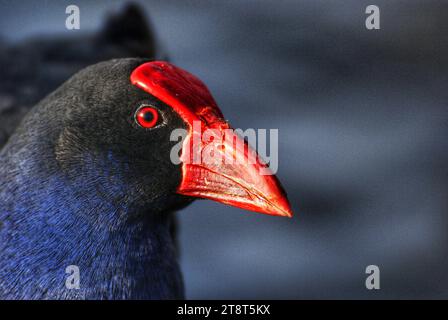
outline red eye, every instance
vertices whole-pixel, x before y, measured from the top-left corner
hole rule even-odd
[[[145,128],[151,128],[155,126],[157,124],[159,115],[158,116],[158,112],[155,108],[147,106],[144,106],[137,110],[135,117],[136,122],[142,127]]]

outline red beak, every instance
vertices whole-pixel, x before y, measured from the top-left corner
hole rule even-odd
[[[159,61],[153,61],[141,65],[132,72],[131,82],[173,108],[189,126],[189,133],[183,143],[182,153],[180,159],[182,163],[182,180],[177,192],[184,195],[206,198],[241,208],[273,215],[292,217],[292,212],[286,194],[278,180],[250,146],[232,131],[207,88],[199,79],[186,71],[167,62]],[[206,139],[204,133],[208,130],[209,134]]]

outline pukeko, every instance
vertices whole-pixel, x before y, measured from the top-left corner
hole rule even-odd
[[[259,169],[266,166],[259,160],[252,164],[245,162],[208,162],[197,164],[189,160],[209,146],[204,143],[199,149],[194,147],[195,121],[204,129],[225,130],[230,128],[204,84],[193,75],[167,62],[131,58],[111,60],[91,66],[81,71],[31,109],[0,153],[0,178],[2,185],[0,192],[0,298],[63,299],[166,299],[183,297],[183,287],[170,228],[173,212],[189,204],[195,197],[206,198],[240,207],[274,215],[291,216],[291,210],[283,190],[274,175],[260,175]],[[180,163],[173,162],[171,155],[176,142],[169,138],[175,128],[183,128],[188,133],[182,143]],[[81,280],[80,288],[75,290],[65,287],[67,265],[79,265]],[[236,157],[245,157],[253,151],[243,142],[243,149],[235,148],[231,154]],[[224,148],[216,148],[224,153],[229,144],[223,143]]]
[[[249,165],[210,164],[200,165],[189,162],[187,157],[203,152],[192,147],[196,130],[192,122],[199,121],[201,129],[226,130],[229,126],[206,87],[193,75],[166,62],[147,60],[157,56],[151,34],[137,8],[130,6],[123,13],[110,18],[101,32],[89,38],[74,42],[63,39],[50,39],[36,47],[32,41],[4,49],[0,58],[5,66],[2,77],[7,78],[0,87],[0,219],[0,299],[164,299],[183,298],[183,284],[176,253],[173,213],[192,202],[196,198],[207,198],[243,208],[275,215],[292,216],[284,191],[274,176],[258,174],[262,162]],[[182,144],[180,163],[173,163],[171,155],[175,142],[169,136],[177,128],[185,129],[188,134]],[[66,268],[69,264],[78,266],[80,273],[80,289],[66,288]],[[65,78],[87,65],[110,57],[143,56],[148,58],[116,59],[93,65],[79,72],[39,103],[32,107],[44,95],[55,89]],[[245,148],[236,151],[236,156],[247,157],[251,150]],[[137,26],[138,31],[122,29],[123,25]],[[31,61],[26,53],[30,46],[34,48]],[[84,43],[82,50],[72,43]],[[39,65],[32,63],[38,58]]]

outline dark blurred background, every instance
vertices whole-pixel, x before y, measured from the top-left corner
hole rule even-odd
[[[187,298],[265,299],[280,298],[448,298],[447,180],[448,138],[447,78],[448,54],[448,1],[315,1],[284,0],[180,1],[138,1],[155,30],[162,54],[167,53],[173,62],[199,76],[209,87],[221,108],[235,128],[279,128],[279,177],[286,189],[296,215],[292,220],[256,214],[208,201],[197,201],[179,214],[180,224],[181,264],[185,278]],[[108,13],[121,11],[125,1],[8,1],[0,0],[0,48],[27,47],[29,64],[39,64],[40,42],[55,37],[70,38],[70,46],[81,47],[87,43],[77,36],[101,30]],[[81,12],[81,29],[73,32],[65,29],[65,7],[70,4],[79,5]],[[369,291],[365,287],[365,268],[373,263],[381,269],[381,289]],[[371,4],[378,5],[381,13],[381,30],[367,30],[365,8]],[[58,73],[68,61],[63,60],[57,67],[46,68],[41,72]],[[96,46],[96,55],[103,51],[102,46]]]

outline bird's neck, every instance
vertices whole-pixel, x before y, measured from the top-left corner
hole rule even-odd
[[[124,197],[125,193],[120,190],[111,191],[106,188],[117,188],[113,184],[104,189],[99,190],[86,182],[69,180],[53,171],[53,174],[36,174],[31,176],[28,171],[18,168],[17,164],[6,168],[17,173],[12,178],[15,183],[1,190],[2,199],[13,197],[14,201],[6,201],[0,216],[4,228],[0,234],[8,238],[1,246],[0,263],[0,290],[2,286],[15,297],[32,298],[140,299],[157,298],[181,298],[183,290],[181,278],[170,228],[173,216],[168,213],[152,213],[150,207],[131,206]],[[73,265],[79,267],[80,289],[66,287],[66,281],[71,275],[66,273],[66,268]],[[13,283],[27,284],[18,288]],[[114,193],[114,197],[106,196]]]

